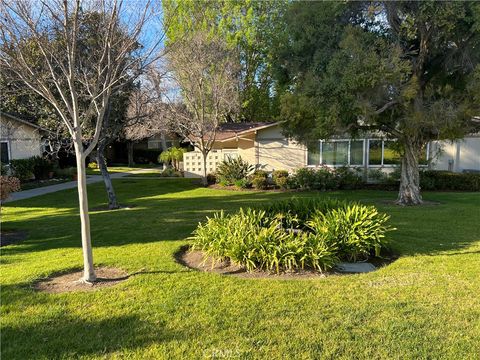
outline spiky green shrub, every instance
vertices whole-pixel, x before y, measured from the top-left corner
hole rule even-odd
[[[222,184],[229,185],[234,185],[235,181],[245,179],[255,170],[255,166],[250,164],[243,160],[240,156],[236,158],[228,157],[222,163],[218,165],[216,173],[217,181]]]
[[[218,260],[229,260],[236,264],[245,266],[247,270],[262,269],[271,271],[290,270],[308,268],[316,269],[321,271],[331,269],[338,259],[325,242],[322,234],[303,233],[297,234],[285,231],[278,220],[269,218],[264,210],[248,209],[241,209],[238,213],[231,215],[226,215],[222,212],[215,214],[213,218],[209,218],[205,224],[199,224],[193,235],[193,249],[202,250],[206,255]]]
[[[248,270],[261,269],[273,271],[302,269],[306,268],[317,269],[321,271],[329,269],[341,260],[356,260],[365,258],[374,251],[378,255],[381,248],[387,244],[385,233],[393,229],[386,225],[389,216],[377,212],[376,207],[331,200],[292,199],[292,200],[275,203],[264,208],[248,208],[227,216],[222,212],[216,214],[205,223],[199,225],[193,234],[193,248],[202,251],[208,256],[218,260],[229,260],[244,267]]]
[[[281,201],[277,201],[265,206],[260,207],[272,218],[275,218],[281,221],[282,227],[289,229],[308,229],[306,223],[316,212],[325,213],[332,209],[347,205],[346,202],[335,199],[327,198],[328,199],[308,198],[293,198]]]
[[[323,234],[328,244],[337,248],[337,253],[339,258],[351,261],[356,261],[360,259],[367,259],[372,252],[379,257],[381,248],[387,245],[386,233],[395,229],[386,224],[390,217],[385,214],[379,213],[377,209],[373,206],[368,206],[357,203],[349,203],[337,208],[333,208],[326,212],[316,212],[311,219],[307,222],[307,226],[314,232],[318,234]]]

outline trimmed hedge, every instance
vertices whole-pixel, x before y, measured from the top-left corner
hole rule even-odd
[[[443,190],[466,191],[480,191],[480,174],[474,173],[456,173],[445,171],[439,171],[429,170],[420,172],[420,185],[422,190]]]

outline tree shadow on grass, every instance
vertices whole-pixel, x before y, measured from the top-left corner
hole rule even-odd
[[[368,204],[376,204],[380,210],[391,215],[391,224],[399,229],[390,235],[393,240],[394,250],[403,255],[424,254],[465,249],[480,240],[480,235],[474,219],[476,207],[471,197],[476,194],[454,194],[432,193],[427,196],[442,203],[438,206],[402,208],[398,206],[381,204],[377,202],[388,197],[390,193],[375,191],[364,191],[281,193],[231,191],[227,192],[199,188],[193,183],[170,180],[159,181],[141,180],[141,184],[131,188],[129,183],[122,183],[120,178],[117,188],[120,198],[125,203],[134,203],[138,206],[129,210],[125,209],[109,212],[91,212],[91,218],[93,247],[99,247],[149,243],[162,241],[183,240],[195,229],[199,221],[219,210],[236,211],[239,207],[257,205],[292,197],[336,197],[342,199],[359,200]],[[70,200],[66,203],[72,210],[68,211],[60,210],[58,215],[54,213],[11,222],[17,227],[29,230],[30,236],[22,245],[5,247],[1,252],[6,256],[29,252],[63,248],[80,248],[79,219],[77,210],[73,207],[77,198],[70,196]],[[94,184],[89,194],[95,199],[105,197],[104,188],[98,184]],[[92,206],[100,204],[98,200],[90,205]],[[52,206],[50,198],[46,206]]]
[[[146,321],[135,315],[112,316],[106,319],[83,319],[76,317],[64,315],[27,325],[10,325],[4,326],[1,333],[2,352],[2,359],[36,359],[75,358],[83,356],[106,356],[117,351],[133,350],[147,346],[153,343],[167,342],[183,337],[180,333],[167,330],[165,324]]]

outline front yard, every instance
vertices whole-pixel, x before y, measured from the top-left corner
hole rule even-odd
[[[334,276],[305,280],[247,279],[190,270],[175,262],[174,255],[199,222],[216,210],[236,211],[240,206],[263,203],[290,197],[292,193],[262,192],[238,192],[200,188],[187,179],[145,179],[125,178],[114,180],[121,204],[135,207],[111,212],[101,211],[91,213],[94,258],[97,265],[121,268],[134,275],[120,284],[90,292],[51,294],[36,292],[31,283],[52,274],[81,268],[82,261],[76,193],[74,189],[7,204],[2,210],[2,230],[20,229],[31,234],[23,243],[1,248],[1,330],[2,358],[7,359],[86,357],[91,358],[191,359],[204,358],[270,358],[274,359],[349,358],[373,359],[388,358],[480,358],[480,193],[426,193],[424,198],[441,204],[407,208],[389,205],[384,201],[395,197],[394,193],[370,191],[347,191],[327,193],[300,193],[296,196],[329,196],[375,204],[382,211],[391,215],[391,224],[399,229],[391,234],[393,250],[402,257],[393,263],[369,274]],[[90,208],[98,208],[107,201],[102,183],[89,186]]]

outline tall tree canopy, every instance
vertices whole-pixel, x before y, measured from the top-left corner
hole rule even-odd
[[[461,138],[475,126],[471,119],[479,113],[480,41],[480,3],[468,2],[397,1],[393,2],[294,2],[286,13],[284,38],[277,50],[276,77],[284,91],[281,101],[282,116],[286,121],[286,132],[304,141],[329,137],[337,133],[356,133],[360,131],[380,131],[384,136],[397,139],[402,158],[400,190],[398,204],[418,204],[422,202],[420,193],[418,160],[427,143],[432,140]]]
[[[264,1],[244,0],[221,0],[217,1],[207,0],[193,1],[171,0],[164,0],[163,4],[167,18],[173,14],[167,33],[168,41],[177,41],[196,32],[206,32],[224,39],[228,46],[234,49],[238,56],[237,60],[241,70],[238,77],[241,106],[239,120],[246,121],[270,121],[278,112],[278,103],[274,88],[274,83],[271,70],[272,60],[270,51],[281,28],[281,16],[286,6],[286,1],[268,0]]]

